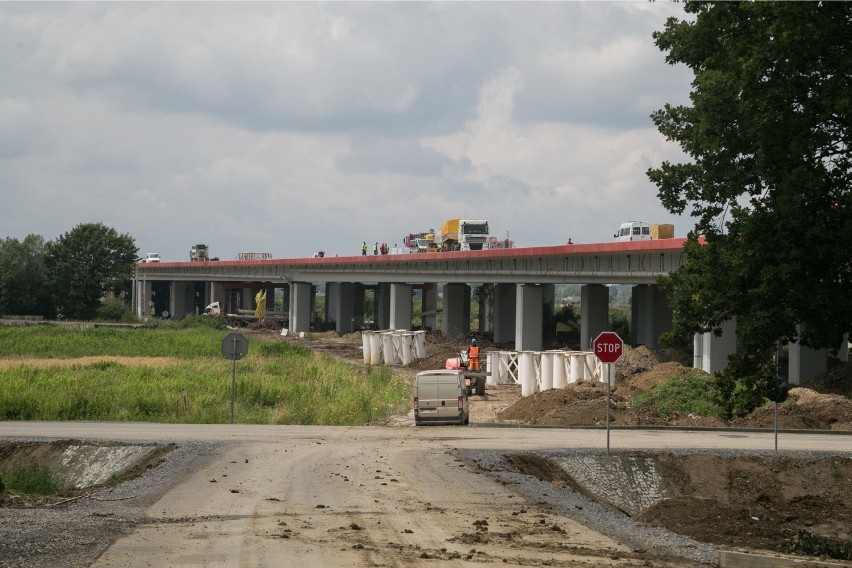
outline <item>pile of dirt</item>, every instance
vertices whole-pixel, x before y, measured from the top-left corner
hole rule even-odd
[[[826,546],[833,544],[849,546],[849,528],[852,524],[852,495],[849,491],[849,484],[852,479],[852,459],[837,457],[747,456],[725,457],[702,454],[686,455],[658,454],[653,457],[664,472],[669,497],[640,513],[638,519],[652,526],[662,526],[674,532],[719,545],[782,552],[796,552],[806,544],[802,539],[819,540]]]

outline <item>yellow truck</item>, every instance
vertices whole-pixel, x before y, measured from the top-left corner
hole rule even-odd
[[[466,251],[483,250],[489,237],[489,228],[487,220],[467,219],[451,219],[444,222],[441,226],[439,234],[439,238],[441,250],[446,251]]]

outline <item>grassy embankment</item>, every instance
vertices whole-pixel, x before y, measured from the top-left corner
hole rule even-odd
[[[232,362],[223,358],[219,348],[228,330],[163,326],[156,329],[77,329],[47,326],[0,328],[0,359],[22,361],[0,371],[0,420],[76,420],[139,421],[173,423],[230,423]],[[250,424],[364,425],[405,409],[409,403],[410,388],[393,378],[389,368],[364,368],[343,363],[275,337],[248,336],[250,353],[236,363],[235,422]],[[26,359],[72,359],[86,356],[110,356],[169,359],[127,365],[113,361],[99,361],[86,364],[34,365]]]

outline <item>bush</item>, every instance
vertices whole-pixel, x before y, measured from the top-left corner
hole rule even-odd
[[[636,397],[635,402],[637,406],[646,406],[653,407],[654,412],[665,418],[676,412],[687,414],[696,414],[706,417],[725,418],[725,411],[716,401],[716,395],[713,377],[699,370],[692,370],[681,374],[657,385],[651,390]]]
[[[8,471],[3,473],[2,477],[6,491],[34,495],[50,495],[58,493],[63,489],[63,484],[47,467],[32,463],[14,462]]]
[[[115,298],[104,298],[96,313],[96,319],[102,321],[128,323],[134,322],[138,319],[134,316],[130,307],[123,300]]]

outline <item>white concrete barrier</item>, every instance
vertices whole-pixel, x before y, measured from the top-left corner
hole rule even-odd
[[[518,353],[518,376],[521,386],[522,396],[530,396],[536,392],[537,380],[535,352],[531,351],[522,351]]]
[[[399,362],[396,358],[396,352],[394,342],[394,337],[392,332],[386,331],[385,332],[381,332],[383,361],[389,365],[393,365]]]
[[[567,365],[569,360],[568,353],[565,351],[553,352],[553,388],[558,389],[565,388],[567,385],[568,369]]]
[[[401,361],[403,366],[408,366],[415,360],[414,341],[414,333],[405,332],[400,335],[401,349]]]
[[[361,332],[362,344],[362,351],[363,363],[366,365],[371,365],[372,361],[371,354],[371,337],[373,333],[372,331],[365,330]]]
[[[381,365],[382,363],[383,340],[381,334],[377,332],[372,332],[370,335],[370,365]]]
[[[415,355],[416,359],[426,359],[426,330],[414,331],[414,341]]]
[[[579,352],[569,352],[569,369],[568,383],[571,384],[582,381],[584,377],[584,371],[585,357]]]
[[[552,390],[553,386],[554,366],[554,354],[552,351],[540,352],[540,374],[539,387],[540,391]]]

